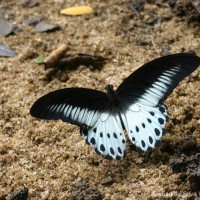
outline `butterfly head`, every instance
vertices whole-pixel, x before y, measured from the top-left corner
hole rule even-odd
[[[108,96],[113,95],[116,93],[114,89],[113,90],[113,85],[109,84],[105,87],[105,88],[107,92]]]
[[[116,102],[116,92],[113,88],[113,85],[110,85],[110,84],[105,87],[105,88],[107,92],[107,94],[111,102]]]

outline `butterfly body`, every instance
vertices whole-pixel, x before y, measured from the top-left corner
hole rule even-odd
[[[196,69],[200,64],[200,58],[196,55],[181,53],[183,54],[174,54],[156,59],[144,65],[134,72],[127,78],[122,83],[115,91],[112,85],[107,85],[106,88],[107,93],[91,89],[83,88],[67,88],[53,91],[37,100],[33,105],[30,111],[31,115],[41,119],[54,120],[60,119],[64,121],[79,126],[81,135],[85,138],[86,142],[94,147],[95,151],[105,156],[110,159],[119,159],[125,156],[126,138],[124,134],[125,129],[131,142],[144,151],[154,148],[164,133],[164,128],[167,121],[167,108],[164,101],[178,84],[182,80]]]
[[[105,88],[107,92],[107,95],[108,99],[107,104],[104,111],[109,113],[113,115],[119,114],[125,112],[127,110],[128,106],[128,101],[127,103],[126,99],[120,97],[117,93],[113,88],[113,85],[107,85]]]

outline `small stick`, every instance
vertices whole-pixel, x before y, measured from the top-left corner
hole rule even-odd
[[[66,44],[61,44],[58,48],[52,51],[47,58],[46,57],[44,61],[45,67],[45,69],[52,68],[65,54],[69,49]]]

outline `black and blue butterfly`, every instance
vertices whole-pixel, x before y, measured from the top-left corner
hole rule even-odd
[[[154,148],[156,143],[163,136],[165,124],[167,120],[167,107],[163,102],[180,82],[187,76],[191,74],[200,64],[200,58],[194,55],[185,53],[179,53],[166,56],[156,59],[144,65],[132,73],[129,77],[124,80],[118,88],[114,90],[112,85],[107,85],[106,88],[107,93],[91,89],[83,88],[66,88],[51,92],[37,100],[30,109],[30,114],[35,117],[48,120],[62,120],[78,126],[87,143],[92,145],[96,151],[110,159],[119,159],[125,156],[126,139],[124,133],[125,129],[131,142],[146,152],[150,148]]]

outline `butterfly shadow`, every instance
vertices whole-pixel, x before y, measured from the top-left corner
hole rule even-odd
[[[110,186],[114,183],[119,183],[123,182],[128,179],[129,179],[130,176],[137,178],[138,174],[140,168],[144,168],[147,164],[142,163],[146,156],[144,152],[140,150],[133,145],[128,143],[127,148],[127,155],[123,158],[119,160],[109,160],[103,157],[100,159],[98,157],[102,155],[95,155],[98,156],[94,159],[94,163],[91,163],[91,164],[101,168],[102,174],[100,180],[101,185],[105,186]],[[90,174],[91,176],[91,171]]]
[[[101,164],[101,169],[103,173],[104,174],[102,178],[101,183],[103,186],[109,186],[113,184],[114,183],[122,183],[127,181],[125,180],[130,180],[130,179],[137,182],[138,177],[141,175],[141,171],[139,170],[151,167],[155,167],[156,168],[169,162],[170,157],[165,153],[161,151],[159,147],[145,152],[141,150],[132,144],[128,144],[127,147],[127,153],[126,157],[120,160],[111,160],[111,161],[104,159],[103,160]]]

